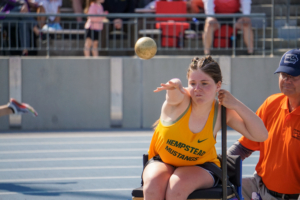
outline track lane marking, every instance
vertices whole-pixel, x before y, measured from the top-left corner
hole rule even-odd
[[[20,171],[46,171],[63,170],[79,170],[100,169],[126,169],[139,168],[143,168],[143,166],[141,165],[137,165],[133,166],[92,166],[74,167],[50,167],[32,168],[13,168],[0,169],[0,172]]]
[[[49,181],[59,181],[76,180],[91,180],[108,179],[134,179],[138,178],[141,179],[141,176],[108,176],[106,177],[67,177],[63,178],[59,177],[51,178],[45,178],[27,179],[2,179],[1,178],[0,183],[15,183],[28,182],[33,183],[31,182]]]
[[[28,159],[2,159],[1,158],[0,163],[7,162],[32,162],[49,161],[62,161],[79,160],[112,160],[129,159],[142,159],[142,157],[140,156],[129,156],[125,157],[79,157],[69,158],[71,157],[65,158],[46,158]]]
[[[148,141],[87,141],[69,142],[26,142],[8,143],[0,143],[1,146],[30,146],[28,145],[33,146],[50,145],[70,145],[87,144],[125,144],[123,143],[131,144],[142,143],[146,143],[150,144],[150,140],[146,140]]]
[[[116,191],[131,191],[135,188],[112,188],[110,189],[92,189],[74,190],[63,190],[45,191],[31,191],[13,192],[0,192],[0,195],[8,195],[23,194],[31,194],[48,193],[69,193],[86,192],[99,192]]]
[[[3,154],[27,154],[50,153],[64,153],[81,152],[104,152],[113,151],[111,152],[120,151],[148,151],[148,148],[125,148],[121,149],[66,149],[48,150],[28,150],[10,151],[0,151],[0,155]]]

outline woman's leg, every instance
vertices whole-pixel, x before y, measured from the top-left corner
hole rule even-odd
[[[27,17],[23,18],[22,18],[20,22],[18,24],[18,32],[20,39],[20,45],[23,49],[22,55],[28,55],[28,50],[30,46],[30,24],[31,18],[25,18]],[[24,4],[21,9],[20,12],[21,13],[28,13],[28,9],[26,4]]]
[[[82,4],[82,0],[72,0],[72,5],[74,12],[74,13],[78,14],[82,14],[83,13]],[[82,22],[82,17],[77,17],[77,22]]]
[[[92,51],[92,55],[95,57],[99,56],[98,55],[98,40],[94,40],[93,42]]]
[[[37,18],[38,24],[40,29],[44,28],[43,27],[46,23],[46,17],[44,16],[40,16],[38,17]],[[43,6],[39,6],[37,9],[37,13],[45,13],[46,12],[44,7]]]
[[[186,200],[187,198],[191,193],[197,189],[203,189],[212,187],[214,184],[214,180],[211,174],[207,171],[200,167],[196,166],[187,166],[183,167],[179,167],[174,171],[169,180],[169,184],[168,184],[166,196],[166,200]]]
[[[213,34],[215,30],[217,30],[220,26],[218,22],[215,18],[209,17],[205,20],[205,22],[204,31],[202,36],[204,48],[204,53],[205,55],[209,55],[210,53],[210,49],[212,45],[213,38]]]
[[[85,42],[84,51],[84,55],[85,57],[89,57],[90,55],[90,49],[92,45],[92,41],[91,38],[87,37]]]
[[[55,23],[60,23],[60,17],[58,16],[56,16],[54,20]],[[60,8],[58,6],[57,10],[57,14],[60,14]]]
[[[167,164],[160,162],[153,162],[149,164],[148,164],[144,170],[143,175],[143,181],[144,183],[143,188],[144,196],[144,200],[163,200],[165,199],[166,191],[170,176],[171,176],[174,171],[173,167]]]
[[[252,28],[251,19],[246,17],[243,17],[238,20],[236,24],[236,28],[244,30],[243,31],[243,35],[244,41],[247,47],[247,50],[249,54],[253,54],[254,50],[253,45],[254,38]]]

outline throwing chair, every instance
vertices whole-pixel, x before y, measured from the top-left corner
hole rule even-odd
[[[194,200],[213,199],[218,200],[222,199],[224,200],[228,199],[235,200],[243,200],[242,195],[241,189],[242,183],[242,161],[240,156],[232,156],[226,155],[226,145],[227,141],[226,136],[226,110],[222,105],[221,121],[222,119],[222,155],[218,155],[218,158],[221,162],[221,170],[218,166],[214,167],[209,166],[209,170],[213,172],[221,181],[216,187],[212,188],[204,189],[200,189],[196,190],[189,195],[187,199],[190,200]],[[132,191],[132,200],[143,200],[143,186],[136,188]],[[143,165],[145,168],[145,165],[148,160],[148,155],[144,153],[143,158]],[[208,166],[202,166],[208,169]]]

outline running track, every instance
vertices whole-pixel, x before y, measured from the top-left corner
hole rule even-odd
[[[0,134],[0,200],[81,200],[85,199],[110,200],[130,200],[132,189],[140,186],[140,180],[142,169],[142,154],[147,152],[153,132],[150,129],[145,131],[141,130],[126,131],[122,130],[105,130],[107,131],[73,132],[23,132],[13,133],[9,132]],[[243,177],[251,176],[254,172],[255,166],[258,160],[259,153],[255,152],[243,162]],[[236,132],[229,129],[227,139],[227,146],[229,147],[241,136]],[[216,146],[218,153],[221,153],[221,135],[219,133]]]

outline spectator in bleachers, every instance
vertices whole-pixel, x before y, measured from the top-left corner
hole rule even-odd
[[[201,2],[204,7],[205,14],[209,15],[218,14],[229,14],[238,13],[243,12],[241,13],[245,15],[249,15],[251,11],[251,0],[226,0],[228,1],[220,0],[192,0],[195,4],[201,7]],[[203,37],[204,50],[204,54],[206,55],[210,54],[210,48],[212,44],[213,36],[215,30],[219,29],[220,25],[216,18],[211,17],[207,17],[205,23]],[[243,33],[244,41],[247,47],[248,54],[253,54],[253,33],[252,29],[251,20],[249,17],[243,17],[238,19],[235,25],[237,29],[242,29]],[[219,21],[223,21],[220,18]],[[225,20],[228,21],[228,19]]]
[[[108,13],[134,13],[135,7],[135,0],[117,0],[111,1],[113,0],[108,0],[104,2],[103,5],[104,10],[108,11]],[[130,19],[124,18],[111,18],[108,20],[113,21],[113,25],[115,29],[121,29],[123,25],[123,21],[127,21]],[[125,28],[126,30],[126,27]]]
[[[204,8],[203,1],[201,0],[191,0],[191,12],[194,13],[204,13]]]
[[[4,20],[8,22],[11,20],[16,20],[20,21],[16,24],[14,22],[10,22],[10,27],[14,25],[17,25],[16,33],[18,36],[20,42],[20,46],[22,49],[22,55],[28,55],[28,48],[30,47],[31,41],[31,32],[32,30],[37,37],[40,33],[35,20],[33,17],[0,17],[1,20]],[[26,0],[22,1],[6,0],[2,0],[0,4],[1,12],[8,13],[26,13],[30,12],[30,8],[31,6],[35,6],[35,4],[30,1]]]
[[[165,0],[154,0],[150,2],[143,8],[150,9],[155,9],[156,7],[156,2],[159,1],[167,1]],[[190,1],[192,0],[166,0],[169,1],[186,1],[187,3],[187,5],[188,11],[190,8],[189,9],[190,5]],[[190,13],[189,11],[187,12]]]
[[[55,14],[59,14],[60,12],[60,8],[62,5],[62,0],[34,0],[39,6],[38,5],[37,13]],[[62,29],[59,23],[60,23],[60,17],[56,16],[50,16],[48,17],[49,21],[48,24],[46,20],[48,18],[44,16],[39,16],[38,19],[39,26],[41,29],[48,30],[60,30]]]
[[[82,14],[83,13],[83,9],[82,4],[83,4],[83,0],[72,0],[72,7],[74,11],[74,13],[78,14]],[[82,22],[82,17],[78,17],[76,18],[77,22]]]
[[[94,57],[98,56],[98,47],[99,33],[103,28],[103,21],[105,17],[88,17],[87,21],[85,25],[86,33],[86,38],[84,50],[84,54],[87,58],[88,57],[90,56],[91,46],[92,48],[92,54]],[[84,11],[88,14],[108,14],[106,13],[108,12],[103,10],[103,6],[100,4],[104,3],[104,0],[87,0],[87,4],[88,8]]]

